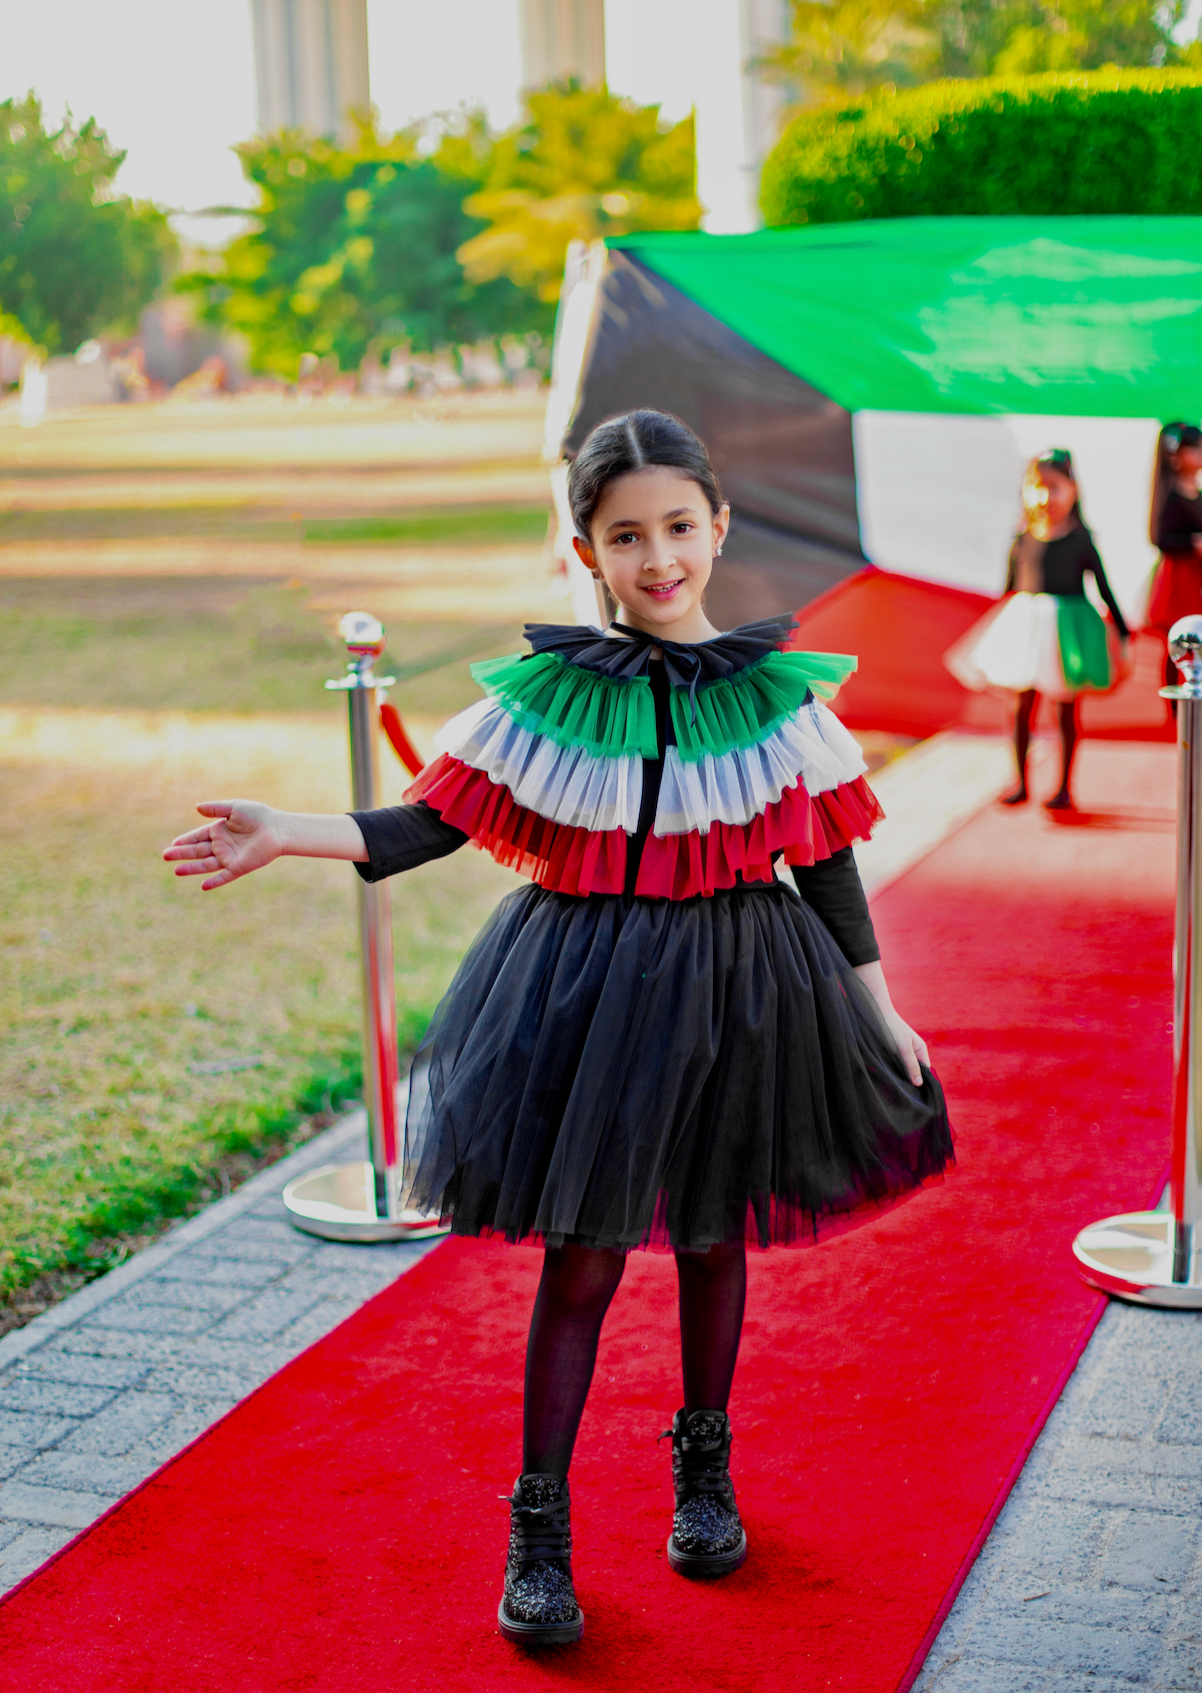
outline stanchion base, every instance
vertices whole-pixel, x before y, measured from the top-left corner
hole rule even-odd
[[[1084,1281],[1101,1291],[1137,1304],[1182,1309],[1202,1309],[1202,1282],[1176,1283],[1172,1278],[1175,1236],[1175,1223],[1171,1212],[1160,1211],[1125,1214],[1098,1221],[1081,1231],[1072,1245]]]
[[[406,1210],[393,1217],[377,1215],[373,1167],[368,1160],[338,1165],[322,1166],[289,1182],[283,1191],[283,1201],[293,1225],[306,1232],[327,1239],[360,1243],[425,1239],[448,1233],[449,1227],[418,1211]]]

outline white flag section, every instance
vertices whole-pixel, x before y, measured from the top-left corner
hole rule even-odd
[[[1019,490],[1024,466],[1031,457],[1051,447],[1067,447],[1074,457],[1085,521],[1092,531],[1115,595],[1133,627],[1141,623],[1156,552],[1148,538],[1148,504],[1159,422],[1147,419],[1028,415],[991,416],[863,410],[853,415],[853,432],[861,541],[866,557],[883,569],[995,596],[1003,592],[1009,547],[1020,520]]]

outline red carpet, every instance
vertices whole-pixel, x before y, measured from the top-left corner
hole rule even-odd
[[[654,1439],[677,1405],[672,1262],[636,1254],[611,1316],[574,1472],[579,1590],[588,1621],[584,1645],[531,1660],[495,1634],[508,1488],[517,1469],[522,1343],[539,1260],[533,1250],[449,1243],[272,1381],[17,1592],[0,1616],[0,1686],[28,1693],[247,1693],[587,1688],[645,1693],[801,1693],[829,1687],[888,1693],[899,1687],[1092,1322],[1097,1303],[1072,1271],[1072,1233],[1097,1215],[1146,1203],[1167,1155],[1173,754],[1169,748],[1090,743],[1082,750],[1080,826],[1063,829],[1037,811],[985,813],[877,901],[876,912],[897,1001],[929,1037],[958,1124],[960,1168],[945,1184],[819,1250],[756,1255],[734,1402],[736,1479],[753,1550],[742,1573],[713,1586],[680,1582],[665,1569],[669,1455]]]
[[[798,611],[794,647],[858,654],[860,667],[839,692],[836,711],[849,728],[884,730],[923,738],[943,728],[960,726],[1007,734],[1012,720],[1012,701],[1000,692],[973,693],[961,686],[945,666],[943,655],[995,602],[986,596],[869,567],[851,576]],[[1162,684],[1165,649],[1160,636],[1139,634],[1132,645],[1133,673],[1109,694],[1082,698],[1081,722],[1084,735],[1106,739],[1173,742],[1175,735],[1156,690]],[[1045,700],[1039,709],[1049,727],[1054,726],[1055,711]]]

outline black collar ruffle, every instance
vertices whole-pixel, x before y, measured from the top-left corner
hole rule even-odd
[[[793,616],[782,616],[744,625],[702,643],[675,643],[614,621],[611,627],[620,631],[622,639],[611,638],[594,626],[538,624],[526,624],[524,634],[534,653],[552,652],[566,662],[618,681],[632,680],[647,673],[652,648],[661,650],[670,685],[693,693],[698,686],[729,678],[752,666],[773,650],[779,650],[796,625]]]

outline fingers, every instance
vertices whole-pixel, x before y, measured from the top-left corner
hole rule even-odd
[[[921,1063],[929,1066],[929,1055],[925,1042],[911,1030],[910,1033],[909,1050],[903,1054],[911,1082],[918,1087],[922,1085]]]
[[[230,869],[223,869],[201,883],[201,891],[207,891],[221,887],[238,878],[240,872]]]
[[[184,877],[208,874],[221,868],[219,860],[210,854],[197,861],[176,864],[174,873],[178,877]]]
[[[218,818],[228,818],[234,810],[234,802],[202,802],[197,804],[196,809],[199,814],[203,816]]]
[[[177,838],[163,853],[164,860],[169,862],[211,855],[213,850],[209,829],[205,828]]]

